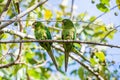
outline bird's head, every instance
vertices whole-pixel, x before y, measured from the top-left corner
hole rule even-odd
[[[33,28],[42,28],[43,26],[43,24],[41,22],[37,21],[35,21],[32,25]]]
[[[64,26],[61,26],[65,29],[73,28],[74,27],[73,22],[69,19],[65,19],[63,20],[62,21],[62,25]]]

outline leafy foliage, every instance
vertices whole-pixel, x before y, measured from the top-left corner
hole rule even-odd
[[[0,71],[0,80],[12,80],[16,79],[21,80],[28,79],[39,80],[71,80],[71,74],[72,76],[74,73],[74,77],[78,76],[77,77],[82,80],[93,79],[97,79],[86,67],[82,66],[83,65],[78,66],[79,64],[75,62],[72,58],[69,62],[68,71],[69,72],[65,73],[64,68],[64,52],[62,52],[63,47],[61,43],[54,43],[53,45],[59,47],[58,49],[53,47],[53,51],[59,66],[59,71],[56,71],[55,67],[54,67],[53,63],[45,50],[36,43],[30,42],[32,43],[23,43],[22,49],[21,52],[22,54],[19,61],[17,62],[24,62],[22,63],[11,66],[7,68],[1,68]],[[32,27],[32,23],[36,20],[40,21],[45,20],[44,25],[47,26],[50,31],[54,40],[62,40],[61,36],[62,24],[60,21],[67,17],[68,19],[71,15],[71,12],[69,11],[70,7],[67,4],[67,0],[60,3],[56,8],[58,9],[52,9],[48,7],[50,6],[54,6],[49,4],[51,3],[49,2],[44,5],[40,6],[31,12],[26,15],[27,16],[21,18],[26,20],[25,22],[21,22],[22,24],[22,33],[29,35],[33,35]],[[108,41],[113,39],[116,32],[117,31],[112,29],[115,29],[113,25],[105,24],[104,21],[97,19],[97,16],[87,16],[90,14],[82,12],[77,14],[73,16],[74,25],[76,29],[77,36],[77,40],[83,41],[96,42],[100,43],[101,42],[106,44]],[[113,65],[115,65],[113,63],[106,59],[106,47],[103,47],[95,45],[84,44],[78,45],[80,44],[75,44],[75,48],[80,51],[82,51],[81,55],[85,57],[90,62],[86,63],[85,59],[80,58],[79,60],[83,63],[84,63],[90,66],[93,70],[93,72],[96,72],[106,80],[109,80],[115,78],[119,78],[118,70],[112,71],[109,68]],[[17,57],[19,53],[20,49],[19,46],[21,45],[18,43],[12,43],[8,44],[0,44],[0,66],[5,65],[11,63],[16,60]],[[6,13],[5,12],[6,17],[3,18],[6,19],[10,19],[19,14],[18,12],[17,3],[19,3],[20,8],[21,12],[26,10],[40,1],[41,0],[12,0],[12,1]],[[100,2],[96,4],[98,10],[99,10],[106,13],[110,11],[110,0],[97,0]],[[14,32],[1,32],[3,30],[0,30],[0,36],[0,40],[19,40],[20,38],[18,35],[10,34]],[[17,32],[19,32],[20,28],[20,23],[16,21],[15,23],[8,26],[6,27]],[[4,7],[2,5],[6,6],[5,5],[7,0],[0,0],[0,15],[2,12]],[[116,4],[118,5],[120,4],[120,0],[116,0]],[[95,0],[91,0],[93,4],[94,3],[96,2]],[[24,38],[22,39],[24,40],[28,40],[30,39]],[[55,19],[55,22],[51,21]],[[120,6],[117,7],[120,9]],[[70,76],[67,76],[68,73]],[[76,55],[75,53],[72,54]]]

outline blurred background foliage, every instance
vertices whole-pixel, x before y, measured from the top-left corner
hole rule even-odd
[[[56,70],[55,67],[52,62],[45,50],[41,47],[40,47],[38,43],[30,42],[32,43],[23,43],[22,50],[22,54],[20,60],[20,62],[25,62],[22,64],[14,65],[7,68],[1,68],[0,71],[0,80],[72,80],[71,77],[75,80],[89,80],[96,79],[96,77],[83,66],[76,62],[75,60],[71,59],[69,61],[69,65],[68,70],[66,73],[64,70],[64,53],[60,51],[60,50],[53,47],[53,51],[56,57],[57,61],[59,65],[59,71]],[[83,12],[76,15],[72,15],[72,13],[68,4],[67,3],[71,4],[71,0],[62,0],[58,1],[60,2],[56,9],[50,9],[49,6],[54,6],[49,3],[53,1],[49,1],[42,6],[40,6],[22,18],[21,20],[27,20],[25,21],[21,21],[22,25],[22,29],[23,33],[28,34],[34,36],[33,33],[32,26],[31,28],[32,23],[36,20],[40,21],[44,21],[43,23],[48,27],[52,35],[52,38],[57,40],[61,39],[61,22],[58,22],[65,18],[70,18],[71,14],[72,16],[72,20],[75,26],[77,34],[77,40],[84,41],[103,43],[107,44],[108,40],[113,40],[115,34],[117,30],[113,24],[105,24],[103,20],[97,19],[98,16],[89,16],[89,13]],[[106,59],[106,51],[107,47],[100,46],[94,45],[83,44],[79,45],[75,44],[77,48],[81,51],[83,56],[91,62],[87,63],[85,62],[87,61],[80,59],[80,61],[90,66],[94,71],[94,72],[98,72],[105,80],[118,80],[120,76],[117,69],[113,71],[112,71],[108,68],[113,65],[114,65],[114,61],[110,62],[110,61]],[[19,52],[19,45],[21,44],[15,43],[11,43],[9,44],[0,44],[0,65],[9,64],[7,63],[13,62],[16,58]],[[26,10],[30,7],[42,0],[12,0],[8,9],[5,15],[4,19],[8,20],[19,14],[18,12],[17,3],[19,4],[20,12],[22,12]],[[95,7],[99,10],[104,13],[109,13],[110,9],[110,0],[91,0],[91,4],[95,4],[97,5]],[[10,34],[11,33],[0,33],[0,40],[19,40],[20,38],[19,36]],[[14,22],[14,23],[6,27],[19,32],[20,27],[19,22]],[[1,14],[7,2],[7,0],[0,0],[0,12]],[[116,5],[120,5],[120,0],[116,0]],[[61,47],[63,47],[58,43],[54,43],[54,45]],[[115,16],[119,15],[116,11]],[[53,0],[54,4],[57,1]],[[118,9],[120,9],[120,6],[118,6]],[[25,37],[23,40],[27,40]],[[74,5],[73,7],[73,12],[74,10]],[[95,2],[97,1],[98,3]],[[5,22],[0,22],[3,23]]]

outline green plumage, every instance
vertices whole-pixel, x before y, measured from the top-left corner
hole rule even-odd
[[[76,32],[73,24],[71,20],[67,19],[63,19],[65,20],[62,20],[62,30],[63,28],[62,35],[62,39],[65,40],[75,40],[76,36]],[[69,58],[69,54],[73,48],[73,43],[63,43],[63,47],[65,51],[65,71],[67,71],[68,62]]]
[[[34,22],[33,24],[34,30],[35,28],[34,33],[37,40],[45,40],[52,39],[50,32],[46,26],[45,26],[40,22]],[[57,70],[58,70],[58,67],[56,61],[52,52],[52,47],[51,49],[52,43],[53,42],[40,42],[39,44],[47,51],[52,60],[55,65]]]

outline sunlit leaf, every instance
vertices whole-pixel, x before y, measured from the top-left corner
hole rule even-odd
[[[3,50],[7,50],[7,45],[5,44],[1,44]]]
[[[104,53],[99,51],[100,52],[96,52],[95,54],[99,59],[99,60],[103,62],[104,60],[105,62],[105,54]]]
[[[110,4],[110,0],[100,0],[101,3],[109,6]]]
[[[109,39],[113,39],[116,31],[115,30],[113,31],[107,36]]]
[[[99,31],[103,32],[107,31],[106,27],[103,25],[95,27],[94,31],[97,32],[101,32]]]
[[[92,66],[96,65],[97,63],[94,58],[90,58],[90,62]]]
[[[47,21],[48,20],[52,18],[52,11],[47,9],[44,11],[44,17]]]
[[[92,16],[90,19],[91,22],[95,20],[96,18],[96,16]]]
[[[41,70],[39,69],[37,70],[33,69],[29,69],[28,72],[29,76],[34,77],[36,79],[40,79],[41,74],[40,76],[40,74]]]
[[[33,58],[35,54],[31,51],[30,50],[25,52],[27,58]]]
[[[4,38],[2,39],[7,39],[8,38],[8,34],[3,33],[0,37]]]
[[[56,57],[56,58],[58,62],[60,67],[62,67],[62,66],[64,62],[64,55],[60,55],[62,56]]]

